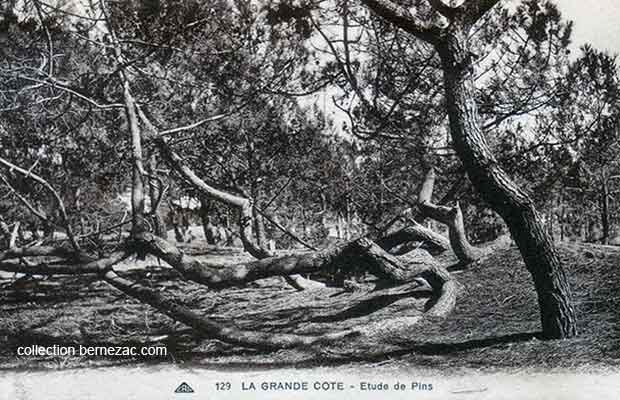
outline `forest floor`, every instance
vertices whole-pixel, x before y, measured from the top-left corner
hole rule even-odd
[[[559,245],[561,256],[568,270],[580,333],[574,340],[540,341],[540,321],[533,284],[516,247],[498,250],[470,268],[455,274],[461,286],[455,311],[444,321],[416,325],[374,343],[337,344],[318,351],[283,350],[271,352],[246,349],[203,338],[148,306],[131,299],[93,276],[14,279],[0,276],[0,370],[47,369],[165,364],[184,364],[230,370],[339,366],[348,367],[362,366],[393,369],[415,367],[421,370],[452,372],[478,370],[489,371],[546,371],[558,368],[578,372],[620,370],[620,248],[572,243]],[[124,266],[122,274],[133,278],[205,316],[246,329],[288,333],[317,334],[372,324],[395,318],[415,320],[421,316],[429,299],[421,294],[373,295],[366,292],[347,292],[340,288],[329,288],[299,293],[288,287],[281,278],[266,279],[246,286],[215,291],[184,280],[173,270],[159,266],[155,259],[144,262],[131,261]],[[78,346],[165,345],[169,355],[163,358],[41,357],[17,357],[16,347],[34,345]],[[234,263],[247,258],[234,249],[210,249],[208,259]]]

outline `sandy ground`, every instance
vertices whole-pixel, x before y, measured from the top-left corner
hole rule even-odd
[[[537,373],[525,372],[486,374],[476,372],[453,376],[440,376],[414,370],[382,371],[377,373],[376,368],[319,368],[308,370],[289,369],[246,372],[167,367],[119,367],[41,372],[10,372],[0,375],[0,399],[13,400],[44,399],[48,400],[81,399],[123,400],[132,399],[281,399],[285,400],[306,399],[463,399],[568,400],[579,399],[616,400],[620,391],[620,373],[581,374],[571,373]],[[286,383],[307,384],[307,390],[263,389],[264,383]],[[174,393],[175,388],[185,381],[195,393]],[[387,389],[364,390],[374,386],[383,383]],[[402,384],[401,389],[394,388],[398,384]]]
[[[620,386],[619,275],[620,250],[598,246],[574,246],[562,248],[562,260],[570,266],[574,300],[580,323],[580,335],[573,340],[544,342],[534,338],[539,322],[535,295],[528,276],[516,249],[507,249],[490,256],[485,262],[457,275],[464,289],[453,315],[436,326],[420,327],[406,334],[403,350],[375,359],[329,363],[325,354],[297,362],[300,355],[293,351],[269,352],[249,351],[198,338],[144,304],[127,299],[94,278],[50,278],[23,289],[4,286],[5,304],[0,309],[0,361],[0,400],[41,399],[316,399],[559,399],[620,399]],[[156,277],[168,270],[160,270],[139,279],[191,308],[221,321],[235,320],[242,328],[257,325],[264,330],[302,329],[307,319],[319,317],[315,325],[343,307],[350,312],[351,304],[345,292],[332,297],[319,293],[297,293],[276,280],[248,287],[216,291],[176,278]],[[116,345],[126,343],[159,343],[164,335],[171,351],[165,361],[115,358],[39,359],[27,359],[15,356],[15,345],[88,343]],[[372,311],[327,323],[344,325],[415,310],[401,299]],[[248,258],[246,254],[225,249],[210,249],[208,259],[232,264]],[[142,273],[131,270],[160,264],[154,259],[129,260],[118,268],[128,275]],[[306,384],[308,390],[277,390],[261,388],[264,382]],[[192,387],[195,393],[173,393],[183,381]],[[381,382],[387,389],[377,388]]]

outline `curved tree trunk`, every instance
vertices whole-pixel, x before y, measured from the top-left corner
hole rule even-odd
[[[391,0],[360,0],[379,16],[435,47],[441,60],[444,79],[445,98],[453,146],[462,162],[471,182],[484,199],[502,216],[519,248],[527,268],[533,278],[539,301],[543,333],[546,338],[566,338],[576,335],[575,313],[571,305],[571,295],[564,269],[549,235],[530,197],[511,180],[495,159],[481,129],[477,108],[473,74],[472,54],[468,43],[470,30],[500,0],[468,0],[456,6],[450,6],[438,1],[428,1],[431,8],[448,20],[448,24],[425,25],[411,15],[408,9]]]
[[[527,268],[533,278],[540,306],[543,335],[547,338],[566,338],[576,335],[575,313],[571,305],[571,294],[566,275],[558,254],[530,197],[514,183],[499,165],[492,153],[480,128],[472,72],[472,67],[465,34],[458,31],[464,29],[456,27],[436,46],[442,61],[447,108],[453,145],[461,160],[472,183],[482,196],[505,221],[524,259]]]

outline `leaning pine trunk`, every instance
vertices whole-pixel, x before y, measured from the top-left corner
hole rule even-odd
[[[480,194],[504,219],[524,259],[527,268],[533,278],[540,306],[543,335],[547,338],[565,338],[574,336],[576,332],[575,316],[571,304],[571,294],[564,269],[553,244],[530,197],[513,182],[498,164],[492,153],[480,128],[472,72],[471,56],[468,50],[466,37],[456,28],[443,37],[436,46],[442,61],[447,108],[453,145],[463,163],[471,181]]]

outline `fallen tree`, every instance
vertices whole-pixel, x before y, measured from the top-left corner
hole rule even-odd
[[[104,258],[96,258],[78,246],[52,246],[10,247],[0,253],[0,270],[31,275],[63,275],[97,274],[100,278],[125,294],[149,305],[166,315],[195,329],[203,336],[242,346],[269,349],[312,346],[354,337],[380,334],[385,337],[391,326],[403,331],[428,318],[446,318],[454,308],[459,286],[449,272],[424,250],[409,251],[399,255],[391,254],[389,250],[411,241],[426,242],[439,254],[452,249],[461,263],[473,262],[483,252],[468,244],[459,206],[451,208],[432,204],[430,200],[434,182],[434,172],[430,170],[420,192],[419,205],[425,216],[446,224],[449,228],[449,240],[412,220],[410,225],[375,242],[365,237],[324,249],[279,256],[268,252],[252,240],[250,231],[251,203],[246,199],[220,191],[208,185],[188,168],[163,140],[157,140],[162,155],[179,174],[202,192],[236,206],[240,213],[239,223],[244,247],[257,260],[230,265],[218,264],[187,255],[172,243],[145,228],[141,218],[135,218],[131,233],[115,252]],[[115,270],[113,266],[134,255],[141,257],[152,255],[165,262],[187,279],[216,290],[233,286],[242,286],[257,280],[273,277],[299,277],[293,282],[307,281],[300,274],[307,274],[364,271],[376,276],[379,283],[365,289],[369,298],[398,294],[402,297],[412,296],[416,289],[429,288],[431,299],[423,318],[408,318],[372,327],[364,327],[320,335],[301,335],[245,331],[200,315],[153,290],[121,276]],[[142,191],[134,191],[134,212],[140,213],[143,208]],[[134,140],[141,140],[140,134],[133,134]],[[134,179],[140,178],[140,173],[135,173]]]
[[[118,251],[105,258],[99,259],[87,254],[81,248],[45,246],[36,246],[24,248],[9,248],[0,253],[0,270],[35,275],[56,275],[97,274],[112,286],[126,294],[195,329],[201,334],[207,337],[242,346],[270,349],[297,347],[309,347],[360,335],[369,335],[381,331],[383,336],[389,324],[381,328],[357,329],[314,336],[245,331],[213,321],[208,317],[203,317],[154,291],[120,276],[114,269],[115,265],[133,255],[152,255],[164,261],[177,271],[185,278],[214,289],[243,285],[256,280],[272,277],[335,271],[364,270],[378,277],[383,283],[368,292],[369,297],[398,293],[408,296],[414,288],[430,287],[432,304],[425,313],[426,317],[445,318],[455,306],[458,285],[445,268],[435,261],[432,256],[424,251],[414,251],[398,256],[391,254],[384,248],[400,244],[394,237],[381,239],[382,246],[367,238],[361,238],[325,249],[281,256],[257,253],[261,250],[253,248],[257,260],[231,265],[217,264],[184,254],[177,246],[151,232],[133,230],[130,237],[120,246]],[[431,237],[446,246],[447,241],[418,224],[402,241],[418,240],[423,241]],[[420,318],[414,318],[408,322],[415,325],[420,322]],[[194,175],[193,182],[200,184],[204,182]],[[404,329],[406,324],[400,320],[398,329]],[[186,166],[185,174],[193,174]]]

